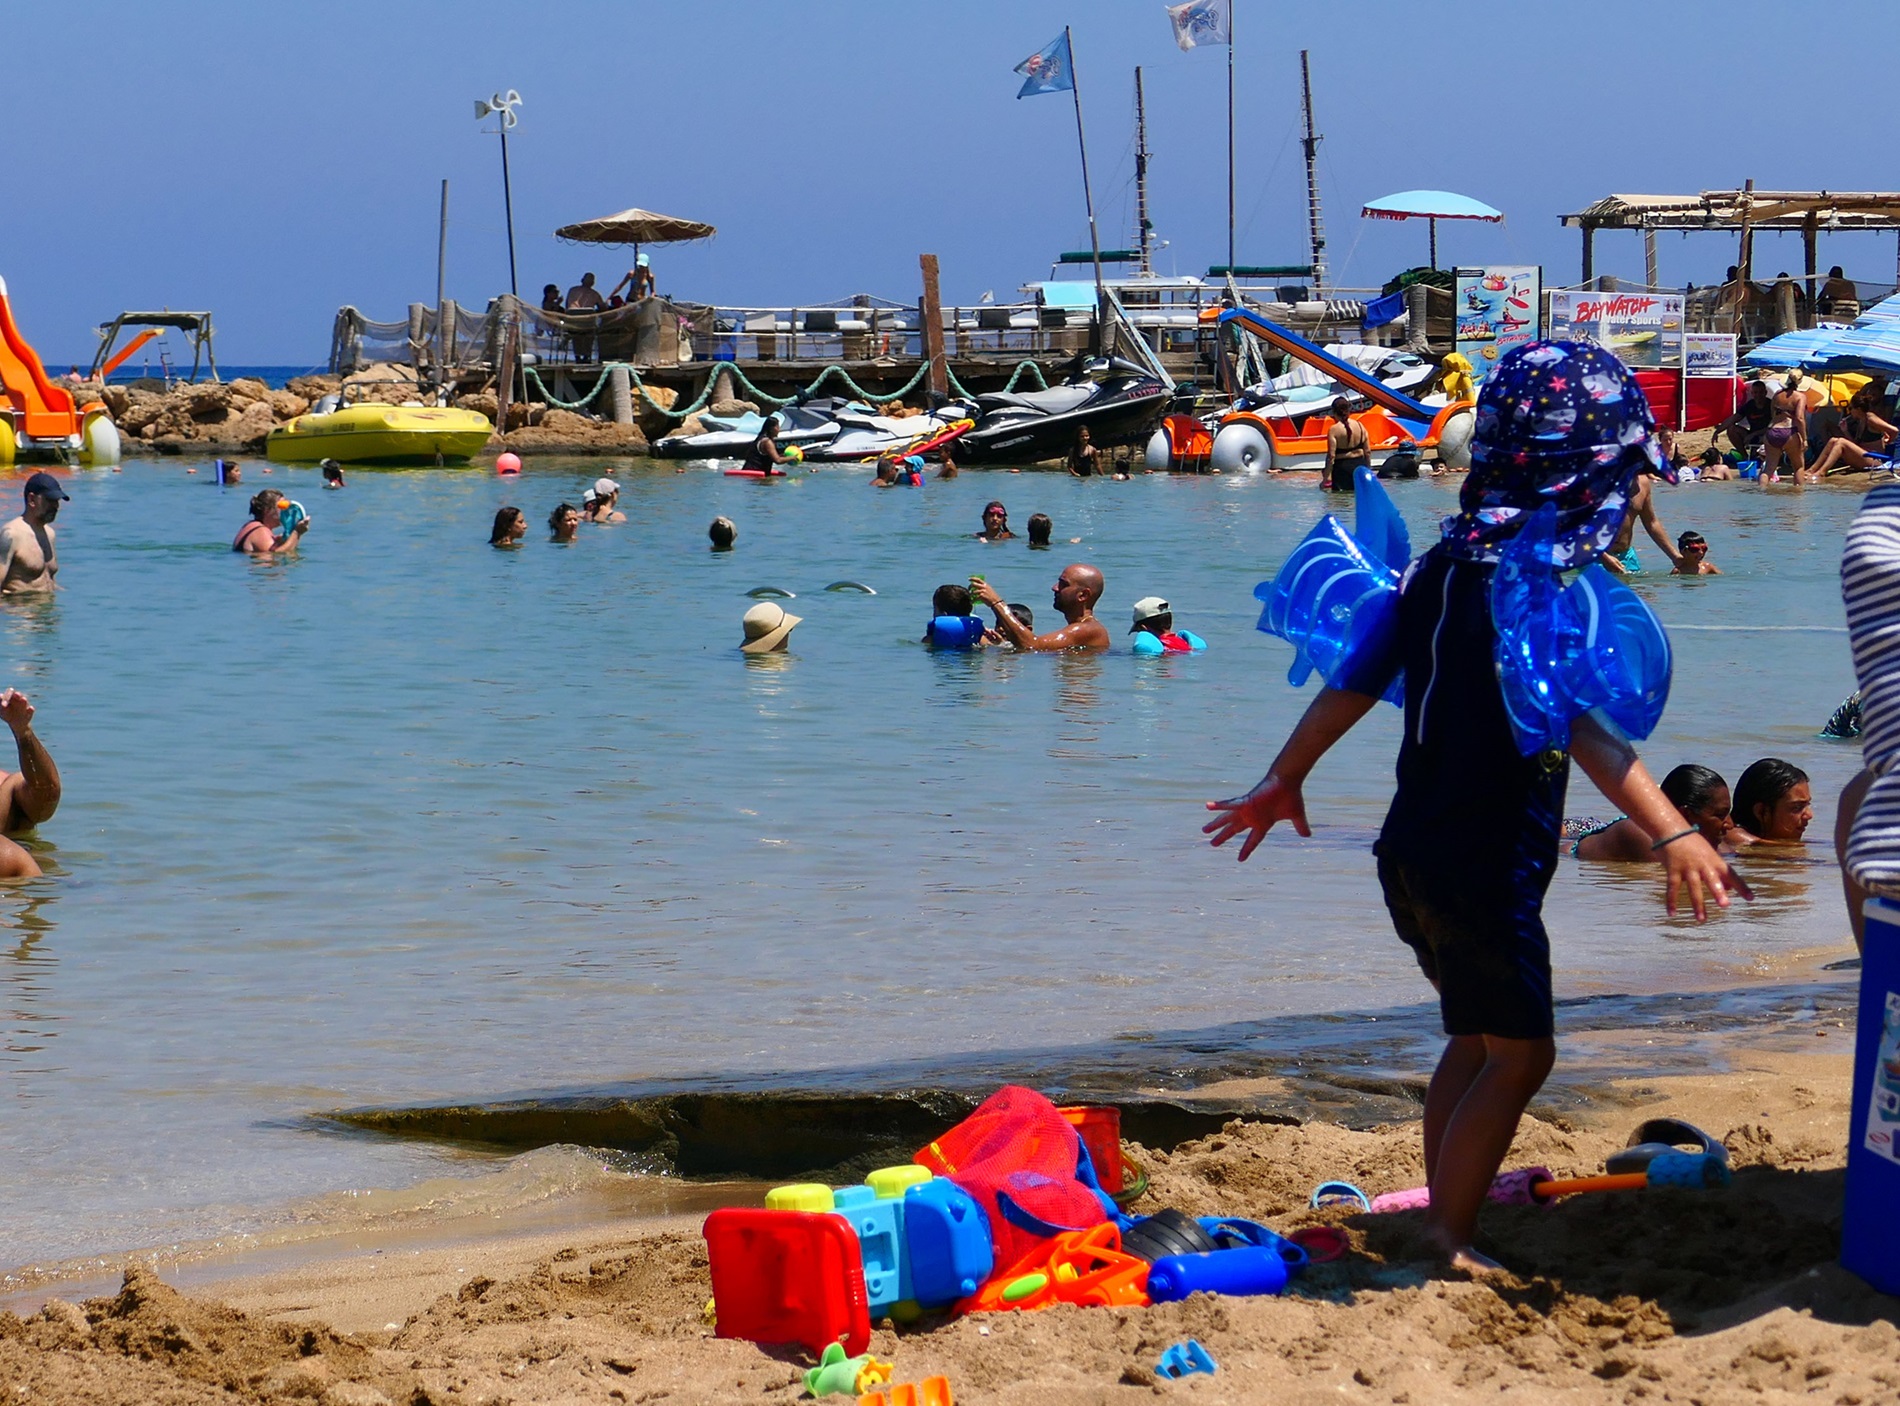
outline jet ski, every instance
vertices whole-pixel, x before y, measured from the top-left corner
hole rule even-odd
[[[767,417],[751,411],[735,416],[721,416],[701,411],[698,417],[706,432],[693,436],[669,435],[654,443],[651,452],[660,457],[683,458],[743,458],[761,432]],[[782,448],[795,444],[809,455],[814,448],[835,437],[840,427],[831,407],[847,404],[835,398],[822,398],[803,404],[789,404],[773,412],[781,426],[776,440]]]
[[[795,402],[772,412],[781,422],[777,441],[782,448],[797,444],[806,461],[830,462],[866,460],[933,441],[940,443],[950,430],[975,417],[975,407],[955,402],[927,415],[899,417],[885,416],[865,402],[837,397],[816,397],[801,403]],[[700,413],[705,432],[693,436],[670,435],[654,443],[652,452],[661,458],[742,459],[763,428],[766,416],[749,412],[733,418]]]
[[[1150,370],[1119,358],[1095,364],[1096,376],[1078,378],[1035,392],[978,394],[976,425],[959,440],[958,458],[967,461],[1039,461],[1067,456],[1075,444],[1077,430],[1086,426],[1097,448],[1141,441],[1166,410],[1171,393],[1167,385]]]

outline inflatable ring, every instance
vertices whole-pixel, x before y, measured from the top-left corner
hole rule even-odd
[[[841,580],[832,583],[824,588],[827,592],[853,592],[874,596],[878,593],[866,584],[851,580]]]
[[[750,598],[761,600],[772,599],[796,599],[795,593],[772,586],[758,586],[744,593]]]

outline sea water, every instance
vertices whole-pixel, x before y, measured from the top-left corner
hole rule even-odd
[[[340,1108],[708,1076],[845,1086],[896,1060],[1088,1044],[1259,1018],[1413,1005],[1431,995],[1383,912],[1368,849],[1389,797],[1400,714],[1382,705],[1322,763],[1306,788],[1313,838],[1277,830],[1245,867],[1204,842],[1202,802],[1250,787],[1312,694],[1286,685],[1289,646],[1256,632],[1253,590],[1335,498],[1268,477],[1142,477],[1125,483],[993,470],[888,492],[841,468],[763,484],[647,461],[535,460],[520,480],[471,470],[351,471],[346,491],[321,492],[314,470],[248,466],[242,487],[213,487],[207,463],[167,459],[76,473],[58,524],[62,590],[52,600],[0,602],[0,683],[26,690],[66,783],[64,804],[34,845],[48,876],[0,894],[0,1267],[228,1235],[488,1165],[461,1153],[328,1131],[309,1116]],[[1854,493],[1703,484],[1658,493],[1668,527],[1703,531],[1722,577],[1636,579],[1677,645],[1674,695],[1647,753],[1656,774],[1691,759],[1734,779],[1759,755],[1789,757],[1814,775],[1813,856],[1743,861],[1758,898],[1702,925],[1664,916],[1652,869],[1563,864],[1548,903],[1560,996],[1713,989],[1807,978],[1852,949],[1825,838],[1859,749],[1815,736],[1852,684],[1836,572]],[[932,654],[919,645],[934,586],[980,573],[1049,626],[1053,581],[1071,559],[1102,567],[1114,650],[1103,655]],[[302,500],[314,522],[296,558],[246,561],[227,546],[260,484]],[[1132,657],[1124,645],[1132,601],[1160,594],[1210,649],[1194,656]],[[628,521],[552,546],[542,522],[604,471],[620,478]],[[740,655],[740,617],[763,585],[803,619],[784,654]],[[1391,486],[1419,546],[1455,503],[1455,480]],[[1055,519],[1055,549],[973,539],[992,496],[1019,532],[1035,510]],[[485,545],[495,508],[522,505],[532,529],[518,551]],[[737,551],[710,553],[705,526],[718,513],[739,524]],[[1607,813],[1582,776],[1572,777],[1571,813]],[[878,594],[825,590],[848,578]]]

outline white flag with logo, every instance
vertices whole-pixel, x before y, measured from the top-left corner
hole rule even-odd
[[[1186,3],[1165,6],[1172,25],[1176,42],[1184,52],[1202,44],[1230,44],[1230,0],[1186,0]]]

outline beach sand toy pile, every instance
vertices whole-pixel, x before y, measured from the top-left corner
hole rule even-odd
[[[711,1213],[704,1225],[714,1291],[712,1314],[717,1336],[766,1344],[797,1343],[821,1360],[810,1376],[834,1391],[883,1365],[865,1357],[875,1320],[913,1321],[928,1311],[951,1315],[1036,1310],[1058,1302],[1086,1306],[1144,1306],[1202,1291],[1244,1295],[1277,1294],[1307,1261],[1307,1252],[1256,1222],[1216,1217],[1193,1219],[1172,1210],[1142,1219],[1123,1215],[1105,1181],[1122,1191],[1124,1164],[1117,1109],[1059,1109],[1034,1091],[1012,1086],[1000,1090],[958,1125],[917,1153],[915,1163],[876,1170],[859,1185],[792,1184],[771,1189],[764,1208],[725,1208]],[[903,1384],[888,1391],[889,1400],[905,1399]],[[915,1399],[931,1400],[932,1378]]]

